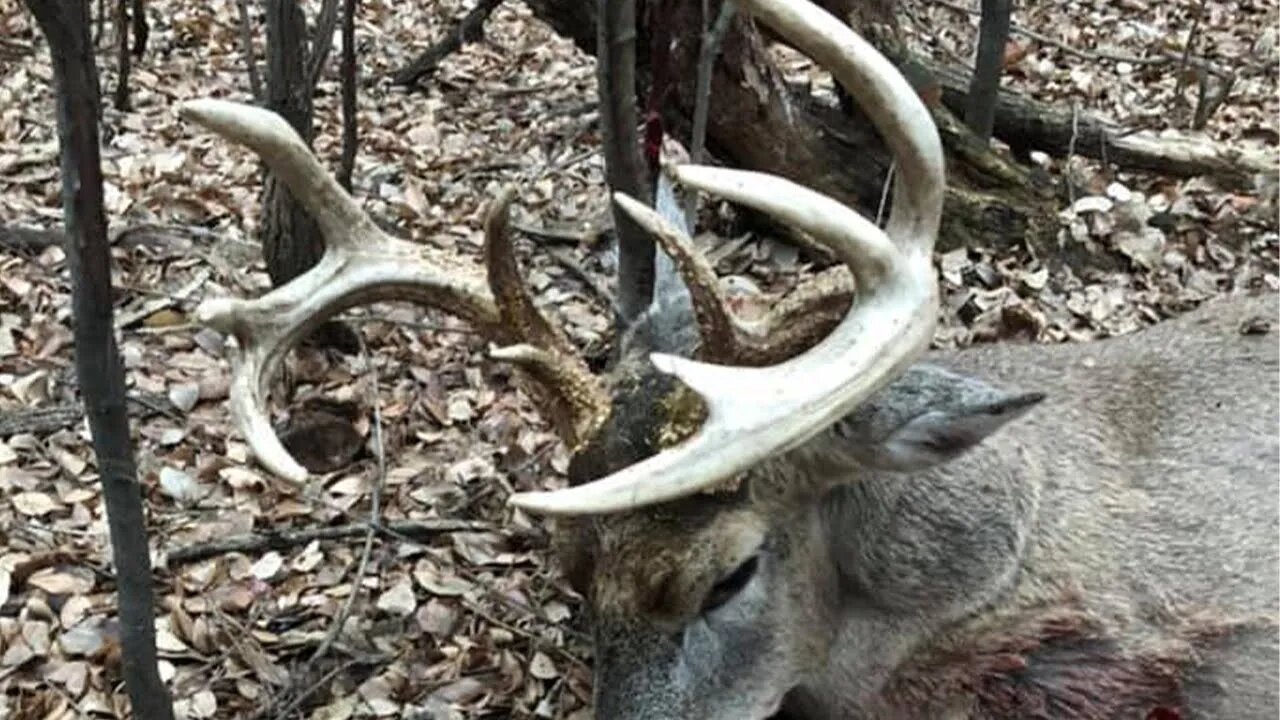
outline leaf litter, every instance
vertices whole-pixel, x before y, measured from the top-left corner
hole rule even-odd
[[[359,437],[354,460],[302,491],[272,478],[253,463],[226,412],[228,368],[220,336],[192,325],[190,311],[205,297],[260,294],[268,285],[256,242],[261,188],[258,162],[250,153],[175,119],[176,101],[208,95],[249,100],[234,3],[150,0],[151,50],[134,68],[132,113],[120,113],[104,98],[104,166],[122,352],[131,390],[165,401],[161,410],[134,420],[137,460],[155,560],[160,667],[182,717],[528,717],[589,718],[590,660],[578,598],[555,570],[544,523],[504,507],[509,491],[562,483],[568,456],[502,367],[485,359],[485,343],[457,319],[393,303],[347,313],[369,347],[368,358],[347,358],[303,348],[287,362],[293,394],[276,411],[294,413],[320,398],[353,405]],[[518,184],[517,222],[546,227],[598,228],[606,225],[592,62],[513,2],[496,11],[484,39],[446,59],[424,92],[406,93],[384,79],[468,8],[448,1],[413,8],[383,0],[360,4],[361,136],[354,193],[378,221],[397,234],[476,258],[483,207],[503,183]],[[1078,158],[1051,168],[1070,177],[1081,192],[1061,207],[1061,240],[1098,256],[1098,267],[1079,277],[1023,250],[958,249],[937,257],[944,295],[937,346],[997,341],[1071,342],[1131,332],[1228,290],[1277,287],[1276,187],[1228,191],[1203,178],[1178,180],[1114,172]],[[13,718],[123,715],[119,637],[103,504],[82,420],[50,432],[0,434],[0,713]],[[53,245],[30,254],[0,249],[0,417],[76,402],[65,256]],[[0,0],[0,31],[24,50],[0,74],[0,222],[56,228],[61,220],[48,53],[18,0]],[[1074,103],[1122,124],[1163,129],[1184,122],[1188,97],[1177,97],[1173,73],[1079,60],[1051,47],[1029,48],[1010,75],[1010,85],[1048,102]],[[1229,3],[1210,1],[1198,52],[1220,63],[1253,63],[1207,130],[1217,140],[1257,142],[1276,117],[1274,20],[1243,27]],[[607,312],[592,289],[531,241],[516,246],[538,298],[580,347],[598,360],[609,342]],[[711,242],[708,252],[749,311],[814,269],[791,245],[750,234]],[[490,529],[404,535],[378,530],[364,556],[364,534],[222,553],[190,563],[165,563],[176,549],[230,537],[367,522],[376,493],[383,523],[453,519],[485,521]],[[1176,52],[1198,0],[1158,3],[1129,0],[1120,29],[1105,47],[1130,54],[1155,46]],[[1115,4],[1083,1],[1019,8],[1014,22],[1041,31],[1071,27],[1066,43],[1097,47]],[[917,0],[904,5],[936,31],[933,50],[942,59],[971,53],[973,19]],[[340,151],[337,72],[329,68],[316,99],[317,154],[332,168]],[[606,287],[611,257],[589,233],[567,250]],[[114,87],[110,22],[98,51],[103,88]],[[379,409],[388,468],[380,474],[372,439],[374,404]]]

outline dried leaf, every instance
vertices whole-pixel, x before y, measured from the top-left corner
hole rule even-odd
[[[402,579],[378,597],[376,607],[381,611],[400,617],[404,617],[413,613],[417,606],[417,600],[413,592],[411,583],[406,579]]]

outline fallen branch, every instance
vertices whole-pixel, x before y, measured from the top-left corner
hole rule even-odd
[[[45,434],[73,427],[85,419],[85,412],[82,403],[74,402],[38,408],[21,410],[8,413],[0,413],[0,438],[20,434]],[[138,393],[131,393],[128,398],[126,411],[131,418],[143,419],[160,414],[182,417],[168,399],[161,395]]]
[[[146,300],[133,307],[122,309],[116,316],[114,322],[117,330],[127,328],[138,322],[159,312],[181,304],[190,298],[197,290],[201,289],[212,273],[209,268],[204,268],[194,274],[192,280],[171,294],[166,293]]]
[[[410,63],[392,74],[393,84],[405,86],[415,85],[420,79],[433,73],[441,62],[450,55],[459,50],[464,44],[477,41],[483,37],[483,26],[491,14],[502,4],[503,0],[480,0],[475,7],[470,11],[447,33],[443,39],[428,48]]]
[[[1132,132],[1092,115],[1081,113],[1076,118],[1070,109],[1063,109],[1016,93],[1001,92],[997,103],[994,134],[1017,152],[1035,149],[1060,157],[1065,155],[1075,135],[1074,153],[1113,164],[1125,170],[1150,172],[1175,177],[1210,176],[1230,186],[1247,186],[1254,174],[1280,175],[1280,160],[1274,152],[1235,147],[1198,136],[1181,134],[1157,135],[1150,132]],[[942,85],[944,106],[961,113],[967,104],[968,74],[953,68],[946,68],[921,58],[915,58],[938,76]]]
[[[357,537],[363,538],[372,525],[367,522],[334,526],[312,527],[295,530],[270,531],[233,536],[196,544],[176,549],[166,554],[159,563],[171,569],[179,565],[195,562],[231,552],[250,553],[266,550],[283,550],[307,544],[315,540],[336,540]],[[491,532],[497,530],[496,526],[488,522],[450,519],[432,519],[428,520],[400,520],[380,523],[372,527],[374,532],[400,538],[424,540],[440,534],[456,532]]]
[[[37,254],[50,247],[63,245],[66,236],[60,231],[5,225],[0,225],[0,248],[10,251],[28,254]]]

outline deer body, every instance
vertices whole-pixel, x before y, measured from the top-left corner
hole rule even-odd
[[[1005,345],[927,355],[940,296],[932,259],[945,183],[942,148],[930,113],[901,73],[849,28],[805,0],[735,0],[738,6],[823,66],[855,97],[894,155],[893,201],[884,228],[839,202],[781,177],[702,166],[671,168],[676,182],[745,204],[808,233],[843,263],[798,287],[762,320],[746,326],[727,310],[712,269],[682,228],[633,198],[615,194],[615,203],[659,242],[671,261],[658,263],[658,296],[640,322],[620,331],[619,355],[607,378],[595,377],[573,343],[546,318],[520,280],[506,219],[514,190],[503,191],[486,216],[483,275],[468,261],[388,236],[328,174],[288,124],[269,111],[213,100],[186,103],[183,115],[255,150],[314,217],[325,236],[325,256],[313,269],[254,300],[209,300],[196,309],[198,320],[237,337],[230,402],[237,426],[259,461],[280,476],[301,482],[309,475],[276,437],[265,406],[272,374],[291,345],[334,314],[359,303],[404,298],[457,315],[499,346],[491,357],[518,365],[523,386],[572,452],[568,488],[516,493],[509,501],[526,511],[556,516],[561,562],[594,624],[596,711],[601,720],[905,720],[1274,718],[1277,714],[1280,427],[1277,334],[1241,334],[1241,327],[1277,322],[1277,296],[1224,299],[1142,333],[1092,344],[1050,347]]]
[[[919,634],[882,687],[865,687],[866,698],[843,696],[867,658],[856,643],[839,646],[813,697],[842,698],[819,717],[941,717],[949,709],[964,717],[1100,717],[1143,717],[1157,707],[1191,711],[1189,717],[1275,717],[1277,649],[1280,440],[1277,337],[1239,336],[1240,310],[1276,322],[1276,297],[1213,303],[1190,316],[1133,336],[1093,344],[1062,347],[998,346],[936,356],[938,364],[1010,387],[1045,389],[1047,400],[950,463],[920,474],[868,473],[819,502],[827,544],[842,578],[857,578],[839,600],[866,610],[889,632],[904,621]],[[964,655],[981,647],[1022,656],[1023,662],[995,670],[980,665],[995,659]],[[959,657],[930,658],[933,636]],[[846,629],[859,626],[863,613],[860,608],[845,613]],[[950,678],[954,697],[933,696]],[[796,705],[824,706],[797,693]]]
[[[1051,347],[1004,345],[933,354],[824,435],[752,472],[738,493],[694,498],[596,522],[579,521],[564,558],[596,617],[600,718],[765,717],[784,691],[783,717],[810,720],[870,718],[1142,718],[1162,708],[1185,717],[1275,717],[1280,519],[1279,355],[1275,334],[1241,336],[1240,323],[1255,316],[1277,323],[1277,297],[1221,299],[1146,332],[1095,343]],[[924,457],[884,436],[910,420],[938,410],[955,416],[926,429],[926,454],[951,441],[944,458]],[[706,598],[750,556],[756,568],[721,604],[708,608]],[[1011,416],[974,430],[963,412],[1012,400]],[[1004,389],[1044,389],[1045,400]]]

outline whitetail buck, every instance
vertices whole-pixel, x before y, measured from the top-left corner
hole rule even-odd
[[[290,345],[333,314],[359,303],[403,298],[443,309],[470,321],[501,347],[492,354],[521,366],[529,393],[574,452],[569,488],[514,496],[519,508],[558,516],[563,562],[594,620],[597,714],[606,720],[693,718],[736,720],[759,718],[1275,718],[1277,713],[1280,397],[1275,295],[1225,299],[1143,333],[1091,344],[1052,347],[1003,345],[926,356],[938,303],[931,253],[938,226],[944,177],[939,139],[927,111],[890,64],[840,22],[802,0],[742,0],[743,7],[831,71],[858,100],[894,153],[898,169],[892,213],[884,231],[835,201],[773,176],[704,167],[675,167],[675,180],[769,213],[829,246],[847,267],[798,288],[765,322],[747,328],[724,310],[710,269],[679,228],[627,197],[616,202],[655,234],[673,259],[651,311],[623,336],[620,357],[607,379],[593,376],[567,339],[539,313],[520,281],[506,227],[510,190],[494,204],[486,224],[486,278],[464,261],[389,237],[342,191],[282,120],[265,111],[212,100],[186,104],[183,115],[257,151],[317,218],[328,243],[318,267],[258,299],[207,301],[198,316],[237,339],[232,404],[239,427],[266,468],[299,481],[307,476],[272,433],[264,405],[271,374]]]

